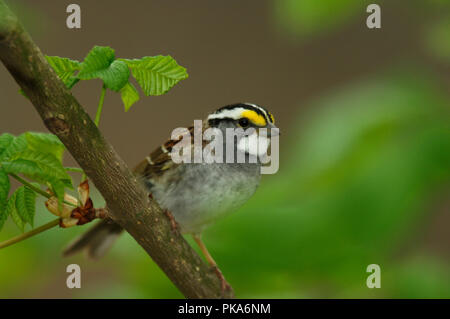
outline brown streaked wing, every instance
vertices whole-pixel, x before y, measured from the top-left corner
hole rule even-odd
[[[151,152],[149,156],[142,161],[135,167],[134,172],[137,176],[140,176],[149,179],[159,176],[166,170],[169,168],[180,164],[175,164],[171,159],[170,153],[172,149],[177,143],[181,141],[182,137],[181,134],[178,139],[170,139],[163,144],[152,152]],[[192,126],[188,128],[191,138],[191,145],[193,145],[193,137],[194,127]]]

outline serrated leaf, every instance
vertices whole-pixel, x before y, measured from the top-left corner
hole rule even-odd
[[[32,161],[20,158],[10,162],[2,162],[1,164],[7,173],[22,174],[27,177],[48,186],[58,198],[58,200],[62,202],[64,197],[65,188],[73,189],[72,179],[68,174],[66,178],[60,178],[57,176],[48,173],[48,168],[42,169],[37,163]]]
[[[12,219],[19,229],[23,232],[24,230],[24,223],[17,211],[16,207],[16,203],[17,193],[16,191],[9,199],[7,203],[6,209],[7,213]]]
[[[95,72],[108,68],[115,59],[115,52],[112,48],[103,46],[94,46],[81,64],[81,69],[78,77],[82,79],[92,79],[88,75]]]
[[[10,159],[18,153],[22,152],[26,150],[28,146],[27,143],[25,136],[23,134],[15,138],[14,136],[14,138],[8,145],[0,155],[0,161],[2,161]]]
[[[9,193],[10,187],[9,177],[2,166],[0,166],[0,203],[5,203]]]
[[[32,161],[19,158],[13,161],[9,162],[1,162],[1,164],[7,173],[22,174],[28,178],[46,185],[47,183],[50,188],[53,182],[56,181],[65,186],[66,188],[73,189],[73,185],[71,177],[67,174],[65,178],[59,178],[53,174],[48,174],[47,169],[43,169],[36,163]]]
[[[89,79],[98,78],[102,79],[106,87],[112,90],[117,92],[121,90],[127,83],[129,78],[129,69],[125,62],[116,60],[111,63],[111,64],[108,68],[90,73],[85,75],[85,79]]]
[[[35,212],[35,205],[36,193],[27,187],[23,186],[16,190],[16,209],[18,214],[24,223],[28,223],[33,227]]]
[[[160,95],[164,94],[172,88],[177,83],[181,80],[186,79],[188,76],[186,69],[178,64],[171,56],[163,56],[148,57],[144,57],[140,59],[127,60],[123,59],[131,69],[133,75],[141,87],[146,96],[153,95]]]
[[[82,64],[80,72],[77,76],[79,79],[86,80],[97,78],[102,79],[106,87],[117,92],[127,84],[129,76],[129,69],[126,63],[119,60],[115,60],[114,50],[108,47],[95,46],[88,54]]]
[[[46,153],[42,153],[32,150],[28,150],[15,154],[13,160],[17,160],[20,159],[30,161],[36,164],[43,172],[39,176],[60,179],[70,179],[70,176],[68,175],[60,161],[54,156],[51,154]]]
[[[69,174],[69,178],[63,179],[58,180],[65,186],[65,187],[70,189],[74,189],[72,179]]]
[[[6,203],[10,189],[10,183],[9,178],[3,167],[0,166],[0,206],[3,202],[4,205]],[[1,205],[0,208],[2,207]]]
[[[17,210],[15,207],[10,211],[10,215],[12,219],[19,229],[23,232],[24,232],[24,228],[25,224],[18,214]]]
[[[133,104],[139,100],[139,94],[133,84],[129,83],[127,83],[121,90],[121,97],[124,105],[125,111],[126,112],[128,111]]]
[[[48,153],[53,155],[60,161],[62,161],[62,158],[65,148],[61,141],[54,134],[42,133],[30,132],[25,133],[25,134],[28,145],[30,149],[44,153]]]
[[[46,58],[49,63],[55,71],[58,76],[64,83],[68,87],[73,80],[73,76],[75,72],[81,68],[81,63],[75,60],[72,60],[68,58],[64,58],[56,56],[46,56]]]
[[[10,182],[8,176],[5,171],[1,166],[0,168],[0,229],[2,228],[4,223],[7,218],[7,214],[5,209],[6,207],[8,196],[10,189]]]
[[[31,161],[22,159],[18,159],[8,162],[1,162],[1,164],[4,169],[7,173],[22,174],[32,177],[41,177],[44,175],[42,171],[37,164]]]
[[[106,87],[116,92],[120,91],[128,82],[129,77],[130,73],[129,69],[126,63],[122,61],[116,60],[112,62],[109,68],[98,72],[98,77],[102,79]]]
[[[9,147],[9,146],[15,138],[14,136],[8,133],[3,133],[5,134],[0,135],[0,158],[5,149]]]

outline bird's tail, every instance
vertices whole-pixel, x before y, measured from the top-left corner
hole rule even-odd
[[[104,219],[91,228],[86,232],[72,242],[63,252],[63,256],[70,256],[79,252],[86,250],[89,257],[95,259],[102,257],[108,250],[119,236],[123,230],[122,227],[117,224],[110,219]]]

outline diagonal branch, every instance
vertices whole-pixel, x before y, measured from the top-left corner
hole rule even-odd
[[[88,115],[59,79],[39,49],[8,7],[0,0],[0,59],[26,94],[50,131],[58,136],[101,193],[107,203],[112,218],[133,236],[185,296],[189,298],[218,298],[222,296],[221,283],[214,273],[190,246],[181,235],[175,235],[171,229],[170,222],[155,202],[149,198],[127,166],[101,134]],[[224,297],[233,297],[232,292],[224,291]]]

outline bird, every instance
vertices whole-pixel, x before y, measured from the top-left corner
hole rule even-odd
[[[182,234],[191,234],[210,266],[214,268],[224,287],[226,282],[215,261],[209,252],[201,237],[202,231],[213,223],[236,210],[251,198],[260,183],[262,163],[259,156],[266,154],[270,143],[267,142],[257,149],[255,137],[263,138],[257,129],[266,128],[268,139],[279,134],[273,115],[264,107],[250,103],[235,103],[218,108],[201,121],[200,133],[205,133],[210,129],[225,136],[230,129],[238,133],[231,139],[222,138],[217,140],[223,151],[223,156],[215,149],[211,156],[223,157],[223,161],[203,162],[179,162],[174,160],[173,150],[181,144],[182,136],[189,136],[188,142],[192,142],[192,133],[195,137],[195,125],[186,129],[185,135],[173,136],[143,159],[134,169],[134,174],[151,196],[168,215]],[[97,259],[103,256],[122,232],[123,228],[109,218],[104,218],[69,245],[63,252],[63,256],[69,256],[84,250],[90,258]],[[187,144],[190,154],[194,154],[194,142]],[[208,141],[202,140],[200,149],[205,150]],[[232,146],[227,149],[226,143]],[[244,162],[235,159],[243,158]],[[229,158],[231,149],[233,154]]]

